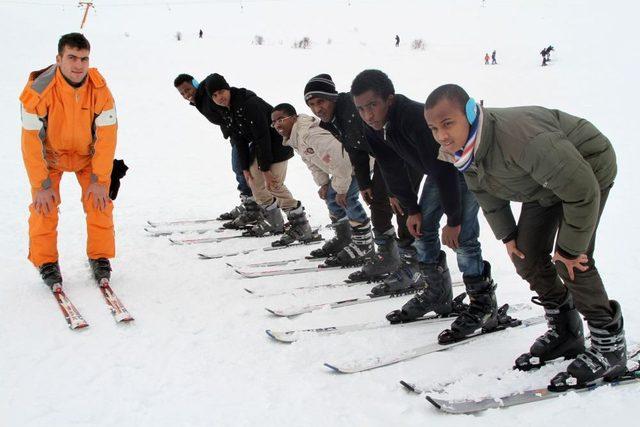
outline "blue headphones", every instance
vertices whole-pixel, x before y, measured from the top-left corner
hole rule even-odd
[[[199,82],[194,78],[193,77],[191,84],[192,82],[193,87],[197,89],[198,89],[199,85]]]
[[[470,98],[467,102],[465,106],[466,117],[469,123],[469,124],[473,124],[475,121],[477,117],[478,112],[478,108],[476,102],[473,98]]]

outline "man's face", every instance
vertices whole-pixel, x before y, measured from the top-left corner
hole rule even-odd
[[[230,104],[230,90],[228,89],[221,89],[214,92],[211,97],[214,103],[218,105],[223,107],[228,108]]]
[[[394,96],[390,95],[386,100],[372,90],[368,90],[362,94],[354,97],[354,103],[363,121],[375,130],[382,130],[388,119],[387,118],[389,109],[393,102]]]
[[[191,82],[184,82],[177,86],[177,89],[182,97],[186,100],[193,103],[194,101],[195,95],[197,91],[195,87],[193,86]]]
[[[62,54],[56,55],[56,63],[64,77],[73,83],[81,83],[87,75],[89,67],[89,57],[90,51],[86,49],[79,49],[67,46],[64,46]]]
[[[280,135],[286,138],[290,137],[292,129],[296,119],[296,115],[290,115],[283,111],[280,110],[276,110],[271,113],[271,117],[272,125]]]
[[[465,114],[461,107],[447,99],[443,98],[432,108],[424,111],[425,119],[435,139],[448,153],[453,154],[463,148],[467,141],[470,127]]]
[[[323,98],[315,97],[308,100],[307,104],[315,116],[319,118],[323,122],[328,123],[332,121],[334,116],[335,106],[336,103]]]

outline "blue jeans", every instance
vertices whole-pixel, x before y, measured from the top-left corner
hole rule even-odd
[[[474,195],[469,191],[462,175],[459,173],[459,183],[462,202],[462,216],[461,231],[459,237],[459,247],[456,251],[459,270],[463,273],[463,277],[476,276],[482,275],[484,268],[480,242],[478,241],[479,233],[478,211],[479,205]],[[437,262],[441,246],[439,235],[440,223],[443,213],[438,187],[431,179],[427,177],[419,204],[422,212],[422,237],[416,240],[414,244],[418,253],[418,261],[426,263],[433,263]]]
[[[237,189],[242,196],[252,196],[252,192],[246,181],[244,177],[243,170],[240,162],[238,148],[232,143],[232,153],[231,157],[232,163],[232,169],[235,174],[236,179],[238,184]]]
[[[337,220],[344,218],[346,216],[349,220],[360,223],[364,223],[368,218],[367,214],[360,202],[359,197],[359,188],[355,177],[352,177],[351,183],[347,193],[347,205],[346,209],[336,203],[335,198],[337,193],[330,184],[329,187],[326,202],[331,218]]]

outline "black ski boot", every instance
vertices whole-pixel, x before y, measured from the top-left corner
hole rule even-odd
[[[307,258],[309,259],[320,258],[326,258],[337,254],[345,247],[351,243],[351,235],[352,231],[348,220],[345,216],[343,219],[336,221],[332,221],[332,224],[335,231],[335,236],[324,244],[321,248],[313,250]]]
[[[371,294],[378,296],[392,294],[406,291],[407,293],[411,291],[416,291],[425,287],[425,282],[422,276],[419,264],[416,258],[416,252],[412,247],[411,250],[403,250],[401,257],[402,263],[396,271],[387,276],[381,284],[374,286],[371,290]]]
[[[605,324],[594,325],[588,320],[588,326],[591,336],[591,346],[576,357],[568,366],[566,372],[559,373],[551,381],[549,389],[553,391],[563,391],[570,388],[582,388],[598,380],[613,381],[618,377],[627,373],[627,352],[621,308],[618,302],[611,299],[610,303],[614,313],[613,319]]]
[[[329,257],[325,261],[325,265],[333,267],[335,266],[346,267],[361,265],[371,259],[375,254],[370,222],[368,219],[367,222],[355,226],[351,226],[351,237],[352,241],[337,254]]]
[[[583,353],[585,348],[583,326],[580,316],[574,305],[571,294],[567,291],[566,296],[561,303],[545,302],[538,297],[533,297],[532,302],[543,306],[549,329],[545,334],[537,338],[531,347],[529,352],[522,355],[516,359],[514,369],[525,371],[536,369],[544,365],[546,361],[562,357],[569,359],[575,358],[578,354]]]
[[[364,265],[360,271],[353,272],[348,276],[348,280],[352,282],[361,282],[365,281],[370,282],[379,281],[385,278],[389,274],[397,270],[401,265],[401,259],[399,253],[398,245],[395,236],[395,230],[392,228],[384,233],[379,233],[374,228],[374,241],[377,246],[378,251],[375,257]]]
[[[39,268],[39,272],[42,278],[46,285],[54,291],[54,285],[62,285],[62,278],[58,262],[52,262],[43,264]]]
[[[244,205],[249,196],[241,196],[241,204],[233,208],[231,211],[220,214],[217,219],[223,221],[231,221],[235,219],[241,215],[246,210]]]
[[[249,237],[262,237],[266,235],[273,235],[282,234],[284,231],[284,222],[281,210],[277,204],[277,200],[275,200],[269,205],[261,208],[262,214],[255,225],[241,234],[244,236]]]
[[[261,216],[260,208],[252,197],[247,197],[243,202],[243,212],[237,217],[231,221],[223,224],[223,227],[227,229],[245,229],[252,225],[257,223]]]
[[[106,258],[99,258],[97,259],[89,259],[89,264],[92,270],[96,282],[100,283],[104,279],[110,280],[111,270],[110,261]]]
[[[274,247],[287,246],[297,241],[304,243],[321,240],[322,238],[319,234],[312,231],[307,219],[304,207],[303,207],[299,201],[297,207],[286,212],[289,225],[284,234],[279,240],[272,242],[271,246]]]
[[[399,310],[395,310],[389,313],[386,317],[392,324],[405,322],[414,320],[432,311],[440,315],[447,316],[452,312],[452,283],[450,273],[446,261],[446,254],[441,250],[437,263],[427,264],[420,263],[420,268],[426,287],[420,291]]]
[[[496,285],[491,276],[491,266],[488,261],[484,261],[484,270],[482,276],[472,276],[463,278],[465,285],[467,294],[470,300],[467,310],[460,313],[449,329],[443,331],[438,335],[438,342],[441,344],[446,344],[457,341],[481,329],[484,331],[490,331],[499,326],[497,299],[495,293]]]

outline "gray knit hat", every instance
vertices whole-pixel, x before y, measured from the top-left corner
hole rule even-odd
[[[304,89],[304,99],[306,103],[312,98],[316,97],[326,99],[335,102],[338,96],[335,88],[335,84],[329,74],[320,74],[310,79]]]

